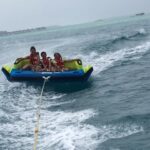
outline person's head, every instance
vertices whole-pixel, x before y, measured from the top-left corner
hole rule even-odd
[[[33,54],[37,53],[36,52],[36,49],[33,45],[30,49],[30,53]]]
[[[62,60],[62,58],[60,54],[61,53],[54,53],[54,56],[55,60]]]
[[[42,57],[47,57],[47,56],[46,52],[42,51],[44,52],[41,52],[41,57],[44,58]]]

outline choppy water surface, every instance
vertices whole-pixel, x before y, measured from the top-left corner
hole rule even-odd
[[[66,58],[82,58],[84,65],[90,64],[95,68],[90,81],[84,84],[76,83],[54,84],[47,84],[43,96],[40,125],[40,131],[38,148],[44,150],[52,149],[57,150],[131,150],[135,149],[140,150],[149,150],[150,146],[149,142],[150,136],[150,76],[150,22],[149,15],[145,16],[123,18],[91,23],[82,25],[70,26],[60,28],[53,30],[49,28],[45,31],[0,37],[0,50],[1,54],[0,65],[13,62],[16,58],[29,53],[30,46],[35,45],[40,52],[44,49],[52,58],[53,52],[58,51]],[[21,83],[11,83],[7,81],[1,71],[0,78],[0,149],[5,150],[31,150],[33,147],[37,102],[41,91],[41,85],[37,84]]]

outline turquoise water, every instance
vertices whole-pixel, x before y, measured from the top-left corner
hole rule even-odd
[[[0,65],[13,62],[18,57],[28,55],[30,46],[34,45],[40,52],[44,50],[52,57],[55,51],[60,52],[66,58],[81,58],[85,67],[88,63],[94,67],[94,71],[89,81],[85,84],[79,83],[51,84],[47,84],[43,96],[40,125],[40,131],[38,148],[44,150],[52,149],[53,150],[144,150],[150,150],[149,140],[150,136],[150,108],[149,110],[150,102],[150,80],[150,15],[145,16],[137,16],[125,17],[94,22],[78,25],[59,27],[55,29],[48,28],[44,31],[27,33],[23,34],[0,37],[0,50],[1,54]],[[9,83],[1,72],[0,77],[0,149],[5,150],[10,149],[21,150],[29,150],[33,148],[34,136],[34,131],[36,116],[37,101],[38,101],[42,85],[30,83]]]

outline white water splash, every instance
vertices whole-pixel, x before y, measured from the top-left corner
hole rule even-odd
[[[58,94],[56,95],[57,94],[53,95],[48,99],[51,100],[59,99],[65,96],[67,94]]]
[[[143,28],[142,28],[138,30],[138,33],[145,35],[146,34],[146,30]]]
[[[56,101],[67,95],[58,93],[60,94],[51,93],[51,96],[45,95],[43,98],[40,123],[40,129],[39,142],[38,147],[41,149],[71,150],[85,150],[89,149],[92,150],[96,149],[98,145],[106,141],[111,139],[122,138],[143,131],[142,127],[135,124],[131,124],[125,123],[126,124],[107,125],[103,125],[96,127],[93,125],[86,123],[86,120],[90,119],[96,115],[99,115],[93,109],[89,109],[78,111],[73,112],[69,111],[61,111],[57,110],[53,111],[49,111],[49,108],[53,106],[59,106],[75,102],[75,100],[65,101],[62,102]],[[33,145],[34,136],[35,118],[35,111],[36,101],[38,98],[39,94],[37,90],[31,86],[27,87],[24,83],[21,87],[20,93],[15,92],[20,87],[20,83],[12,84],[5,87],[5,91],[8,91],[8,95],[6,96],[7,100],[7,109],[10,107],[11,113],[6,112],[1,110],[0,113],[0,119],[7,121],[0,124],[0,142],[1,148],[6,149],[5,145],[9,149],[17,149],[28,150],[32,149]],[[19,95],[18,99],[12,99],[13,93]],[[95,55],[93,52],[92,56],[94,57]],[[5,103],[3,101],[3,106]]]
[[[43,122],[42,131],[40,142],[40,148],[48,149],[65,150],[81,150],[79,149],[85,150],[89,149],[92,150],[96,149],[97,146],[102,143],[110,139],[122,138],[136,133],[144,131],[143,130],[143,128],[139,126],[132,124],[107,125],[102,126],[98,128],[97,128],[92,125],[86,124],[85,121],[90,118],[97,114],[92,110],[83,110],[85,111],[80,111],[72,113],[68,112],[60,112],[62,111],[47,113],[47,117],[45,115],[41,122]]]
[[[149,50],[150,50],[150,42],[148,42],[142,45],[137,46],[133,48],[126,48],[113,52],[109,52],[105,54],[103,54],[101,55],[96,52],[91,52],[88,56],[82,55],[78,55],[77,57],[81,58],[85,64],[89,64],[93,66],[94,68],[94,74],[96,75],[114,65],[114,63],[121,60],[122,61],[128,59],[137,59],[141,58],[143,54]]]
[[[143,128],[135,124],[130,124],[126,123],[124,124],[108,125],[104,125],[97,127],[86,123],[86,120],[90,119],[96,115],[99,115],[94,110],[90,109],[79,111],[74,112],[62,111],[49,111],[44,108],[41,112],[40,127],[39,143],[38,145],[39,149],[45,149],[68,150],[81,150],[79,149],[85,150],[89,149],[92,150],[96,149],[98,145],[106,141],[111,139],[122,138],[143,131]],[[31,110],[18,110],[18,112],[10,114],[13,116],[10,123],[0,124],[0,132],[5,138],[1,140],[0,144],[5,145],[11,149],[19,149],[22,147],[23,150],[28,150],[32,149],[34,136],[33,135],[34,128],[35,124],[34,119],[35,121],[35,111]],[[30,105],[33,105],[32,102],[31,100]],[[8,114],[7,117],[11,117]],[[4,111],[2,114],[4,115]]]

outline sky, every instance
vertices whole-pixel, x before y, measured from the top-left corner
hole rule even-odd
[[[150,0],[0,0],[0,31],[11,31],[24,29],[33,28],[44,26],[62,25],[77,24],[92,21],[99,19],[110,18],[120,16],[133,15],[137,13],[143,12],[148,13],[150,12]]]

